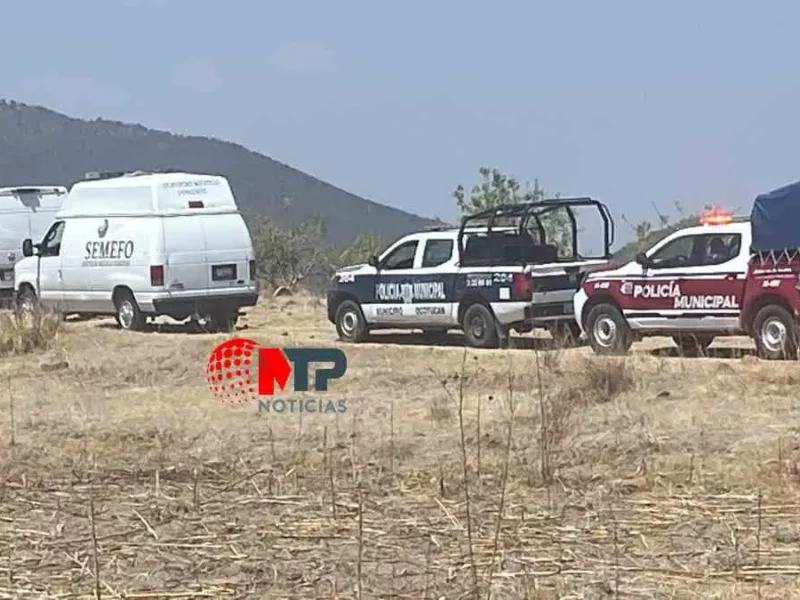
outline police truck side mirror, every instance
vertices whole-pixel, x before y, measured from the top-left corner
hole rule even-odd
[[[373,255],[369,257],[368,261],[368,265],[373,267],[378,268],[379,264],[379,259],[377,255]]]
[[[638,253],[635,258],[635,262],[644,268],[647,268],[648,264],[648,258],[645,253]]]
[[[22,246],[22,252],[24,257],[28,257],[33,256],[33,244],[32,239],[28,238],[23,241]]]

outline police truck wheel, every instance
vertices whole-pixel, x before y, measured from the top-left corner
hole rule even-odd
[[[585,328],[589,343],[595,353],[600,354],[624,354],[629,350],[633,340],[633,336],[630,327],[621,312],[614,306],[610,304],[601,304],[592,308],[588,315]]]
[[[676,345],[678,346],[682,353],[691,355],[700,354],[705,354],[708,348],[714,340],[714,336],[699,334],[685,334],[683,335],[676,335],[672,338]]]
[[[134,331],[138,331],[144,328],[146,321],[146,317],[141,311],[133,295],[129,292],[125,291],[118,294],[115,300],[116,312],[115,318],[118,324],[122,329]]]
[[[340,304],[335,315],[335,323],[338,336],[343,341],[353,343],[361,342],[365,339],[368,333],[367,324],[362,311],[359,305],[352,301],[346,300]]]
[[[496,348],[499,344],[498,328],[494,317],[490,310],[485,306],[481,304],[473,304],[464,312],[461,325],[466,339],[469,345],[480,348]]]
[[[758,311],[753,322],[753,332],[759,357],[770,360],[796,360],[798,349],[798,325],[792,315],[783,307],[776,305],[768,305]]]

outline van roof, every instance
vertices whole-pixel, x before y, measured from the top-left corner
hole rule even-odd
[[[35,193],[44,194],[50,194],[63,195],[67,193],[67,188],[63,186],[47,186],[29,185],[31,186],[0,187],[0,196],[11,196],[21,194],[31,194]]]
[[[224,176],[182,172],[150,173],[102,174],[97,178],[77,182],[73,185],[56,218],[87,216],[168,216],[184,214],[238,212],[238,208],[228,181]]]

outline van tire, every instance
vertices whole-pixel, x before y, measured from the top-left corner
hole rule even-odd
[[[798,324],[792,315],[783,307],[775,304],[770,304],[760,309],[754,318],[752,329],[758,356],[768,360],[796,360],[798,351]],[[779,340],[782,333],[783,341]]]
[[[365,340],[368,334],[368,327],[361,307],[355,302],[351,300],[344,300],[338,307],[336,311],[334,320],[338,337],[342,341],[352,343],[357,343]]]
[[[21,290],[16,299],[15,306],[18,312],[34,312],[38,305],[38,298],[32,288],[27,285],[25,285]]]
[[[218,312],[209,314],[210,324],[213,329],[219,332],[229,333],[234,330],[237,324],[239,316],[238,310],[233,310],[231,311]]]
[[[146,317],[141,311],[132,293],[127,290],[124,290],[117,293],[114,302],[116,309],[115,319],[120,327],[125,330],[136,331],[141,331],[144,327],[146,323]]]
[[[500,337],[498,333],[498,326],[495,318],[489,308],[479,302],[471,305],[465,310],[462,318],[461,327],[466,340],[470,346],[481,348],[497,348],[500,344]]]
[[[589,343],[595,353],[602,355],[619,355],[627,353],[633,342],[633,334],[624,316],[616,306],[608,303],[602,303],[591,308],[587,317],[584,329]]]

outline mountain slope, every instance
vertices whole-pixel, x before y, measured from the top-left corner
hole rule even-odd
[[[320,214],[327,219],[327,242],[345,245],[363,233],[372,233],[391,239],[430,225],[430,220],[356,196],[284,164],[235,144],[210,138],[177,135],[137,125],[99,119],[88,121],[72,118],[45,108],[2,100],[0,104],[0,186],[43,184],[70,185],[90,171],[127,171],[165,168],[223,175],[229,179],[241,208],[255,210],[285,225],[298,224]]]

